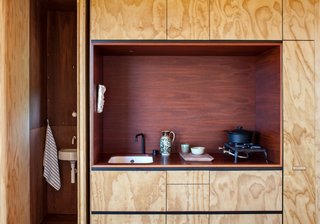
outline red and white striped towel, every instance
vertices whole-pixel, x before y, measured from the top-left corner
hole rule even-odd
[[[61,187],[61,183],[59,171],[58,161],[57,148],[54,137],[52,133],[52,131],[48,121],[47,127],[44,156],[44,162],[43,160],[44,171],[43,175],[48,183],[58,191]]]

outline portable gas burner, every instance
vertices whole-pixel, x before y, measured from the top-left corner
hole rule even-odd
[[[228,142],[230,143],[225,143],[223,147],[219,147],[219,148],[221,151],[222,149],[224,154],[228,154],[234,156],[234,163],[237,163],[239,157],[240,158],[247,159],[251,153],[263,153],[265,157],[266,163],[268,163],[267,154],[267,149],[266,149],[259,145],[252,143],[238,143]]]

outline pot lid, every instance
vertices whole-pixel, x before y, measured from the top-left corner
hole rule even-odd
[[[236,129],[235,129],[227,132],[231,133],[246,134],[250,134],[253,132],[243,129],[243,127],[241,126],[237,126]]]

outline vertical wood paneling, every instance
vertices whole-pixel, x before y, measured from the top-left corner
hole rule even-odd
[[[88,140],[87,131],[88,130],[87,123],[87,116],[88,118],[87,109],[87,91],[88,93],[87,85],[88,87],[87,70],[88,65],[87,62],[87,17],[87,9],[88,5],[86,0],[78,0],[77,3],[77,115],[77,137],[78,135],[77,144],[77,162],[78,160],[77,169],[78,173],[77,180],[77,189],[78,187],[77,196],[78,201],[77,208],[78,224],[88,223],[89,218],[87,213],[88,209],[88,191],[89,187],[88,174],[88,145],[87,138]]]
[[[284,112],[283,116],[284,122],[284,170],[285,174],[284,179],[284,217],[285,223],[295,222],[306,223],[315,223],[315,129],[315,85],[314,56],[314,41],[289,41],[284,43],[284,81],[284,97],[283,102]],[[304,171],[296,171],[301,168]]]
[[[314,40],[315,36],[315,2],[318,0],[283,0],[283,40]]]
[[[180,185],[167,185],[167,211],[209,211],[209,185],[196,184],[194,185],[182,185],[178,184]]]
[[[30,169],[29,122],[29,13],[30,9],[28,0],[22,0],[18,1],[0,1],[0,25],[1,29],[0,40],[0,62],[1,66],[0,83],[1,94],[0,101],[1,106],[0,113],[0,146],[0,162],[1,166],[0,173],[0,221],[6,223],[30,223],[30,177],[29,173]]]
[[[282,40],[282,0],[263,0],[255,1],[237,0],[233,1],[225,0],[211,0],[210,5],[210,39],[214,39],[251,40]]]
[[[209,222],[209,215],[167,215],[167,223],[170,224],[208,224]]]
[[[94,224],[121,224],[119,223],[126,224],[152,224],[150,223],[159,224],[165,224],[166,222],[165,215],[126,215],[120,214],[122,215],[92,215],[91,218],[91,223]]]
[[[124,0],[90,0],[91,14],[90,23],[91,35],[91,39],[166,39],[166,0],[132,0],[128,1]]]
[[[282,171],[210,171],[210,211],[248,211],[267,210],[271,211],[282,210]]]
[[[91,200],[91,210],[94,211],[165,211],[166,189],[166,171],[91,171],[91,192],[90,196]]]
[[[316,13],[316,17],[315,22],[316,20],[315,39],[315,93],[315,103],[316,107],[315,118],[315,142],[316,163],[315,167],[316,175],[315,181],[316,185],[316,211],[317,217],[316,217],[318,224],[320,221],[320,63],[318,63],[320,60],[320,1],[318,0],[317,0],[315,6]]]
[[[280,224],[282,223],[282,219],[281,214],[247,214],[233,215],[227,214],[229,215],[210,215],[210,224],[261,224]]]
[[[192,39],[196,40],[209,39],[209,0],[168,0],[167,3],[167,39]]]
[[[185,170],[181,171],[167,171],[167,184],[209,184],[209,171],[194,171],[190,170],[186,171]]]

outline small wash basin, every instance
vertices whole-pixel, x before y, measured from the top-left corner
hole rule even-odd
[[[130,164],[141,163],[153,163],[153,157],[151,156],[113,156],[109,159],[108,163],[126,163]]]
[[[59,150],[58,155],[59,160],[74,161],[78,160],[77,159],[77,149],[75,148],[70,148],[66,149],[63,149]]]

